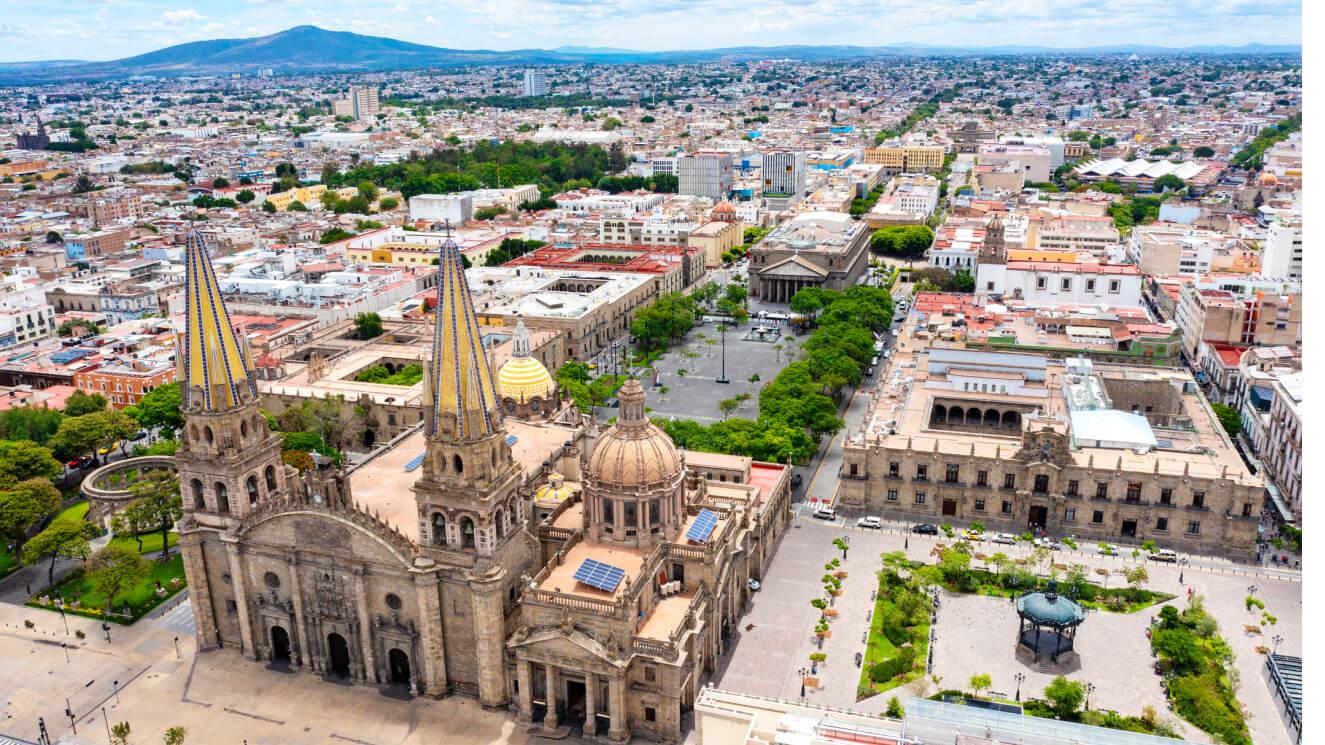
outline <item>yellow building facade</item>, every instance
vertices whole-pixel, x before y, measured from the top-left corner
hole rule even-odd
[[[938,171],[942,168],[945,154],[943,146],[889,146],[865,149],[863,163],[881,165],[887,170],[902,173]]]

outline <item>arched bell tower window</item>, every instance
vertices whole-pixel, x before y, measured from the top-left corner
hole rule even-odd
[[[453,468],[456,473],[459,474],[463,473],[464,468],[462,458],[458,455],[453,456]]]
[[[475,533],[474,524],[471,518],[467,517],[462,517],[460,523],[461,538],[462,548],[473,548],[475,544]]]
[[[198,510],[205,510],[206,507],[203,490],[203,485],[201,481],[193,478],[190,482],[190,489],[193,505],[193,509]]]
[[[269,493],[273,493],[277,490],[276,473],[275,469],[273,465],[268,465],[265,469],[264,473],[267,489]]]
[[[230,513],[230,505],[228,499],[228,491],[226,485],[221,482],[216,482],[214,486],[217,501],[218,511],[222,513]]]
[[[259,496],[258,482],[256,476],[250,475],[246,480],[246,490],[250,505],[256,504]]]
[[[434,545],[446,545],[447,541],[446,530],[446,520],[443,514],[439,512],[434,512],[431,517],[432,535]]]

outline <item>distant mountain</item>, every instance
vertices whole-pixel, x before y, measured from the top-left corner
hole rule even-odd
[[[63,61],[0,63],[0,84],[70,80],[112,79],[140,75],[171,76],[241,73],[269,67],[283,73],[372,71],[468,65],[597,63],[602,64],[693,63],[763,59],[788,59],[812,62],[906,56],[1074,55],[1301,54],[1300,45],[1201,46],[1182,49],[1135,45],[1124,45],[1071,49],[1030,46],[961,47],[903,43],[876,47],[852,46],[798,45],[653,52],[601,47],[564,46],[554,50],[527,49],[506,51],[449,49],[304,25],[263,37],[190,42],[127,58],[105,62]]]

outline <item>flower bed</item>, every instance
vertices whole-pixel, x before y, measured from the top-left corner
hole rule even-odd
[[[150,575],[146,581],[120,594],[116,600],[119,610],[105,614],[106,598],[92,586],[82,569],[74,570],[53,588],[48,588],[27,602],[27,606],[58,612],[59,608],[55,600],[54,590],[58,589],[65,602],[64,612],[87,617],[100,618],[123,624],[131,624],[186,587],[182,557],[177,554],[165,562],[153,562]],[[128,613],[122,612],[127,604]]]

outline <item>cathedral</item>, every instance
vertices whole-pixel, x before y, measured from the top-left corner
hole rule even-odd
[[[303,472],[281,460],[281,439],[263,417],[252,352],[231,325],[203,239],[196,231],[186,241],[186,321],[178,364],[185,421],[177,462],[185,513],[178,526],[201,652],[240,654],[264,667],[315,674],[330,681],[378,687],[401,698],[465,695],[556,737],[572,730],[608,742],[682,740],[682,719],[720,658],[790,518],[790,468],[736,456],[680,451],[646,416],[644,387],[635,379],[621,386],[618,422],[601,431],[564,404],[548,371],[529,355],[527,330],[515,327],[515,355],[494,373],[487,359],[458,247],[448,240],[441,248],[422,422],[349,468],[319,457]]]

